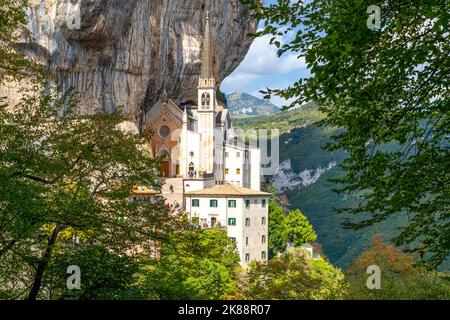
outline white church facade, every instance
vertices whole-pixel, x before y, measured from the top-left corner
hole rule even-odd
[[[178,104],[164,94],[159,101],[146,112],[143,119],[144,129],[151,134],[151,143],[154,155],[161,158],[161,173],[164,184],[162,194],[170,204],[176,204],[204,227],[225,227],[230,238],[236,242],[243,266],[252,260],[265,260],[268,254],[268,202],[270,194],[261,191],[262,172],[260,150],[245,143],[235,135],[230,114],[226,106],[220,103],[216,96],[217,85],[213,72],[213,61],[211,45],[209,13],[205,20],[205,31],[202,66],[197,92],[197,102]]]

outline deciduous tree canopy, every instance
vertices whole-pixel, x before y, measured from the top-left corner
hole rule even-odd
[[[409,222],[395,238],[396,245],[410,245],[413,249],[422,251],[429,267],[436,267],[448,256],[450,248],[449,172],[450,154],[448,147],[450,86],[450,56],[448,0],[403,2],[399,1],[384,1],[379,4],[381,15],[381,29],[369,30],[367,8],[374,3],[367,1],[341,1],[323,0],[301,1],[279,0],[268,6],[257,0],[241,0],[254,10],[256,16],[265,21],[264,27],[257,35],[273,35],[272,43],[279,48],[279,54],[292,53],[304,58],[311,72],[310,78],[300,79],[289,87],[281,90],[267,90],[267,95],[275,94],[294,101],[291,106],[307,102],[316,102],[327,117],[321,124],[344,129],[327,148],[332,151],[343,149],[350,154],[343,166],[347,175],[336,181],[343,184],[339,191],[361,195],[361,205],[345,210],[357,216],[345,225],[351,228],[361,228],[384,220],[402,212],[408,215]]]

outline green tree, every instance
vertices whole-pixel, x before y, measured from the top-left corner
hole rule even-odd
[[[323,259],[314,260],[302,249],[298,249],[293,252],[282,255],[266,262],[252,262],[247,276],[242,284],[243,290],[242,296],[246,299],[259,300],[327,300],[341,299],[345,296],[346,286],[344,275],[340,270],[335,268]]]
[[[48,292],[44,288],[45,274],[55,254],[61,249],[60,243],[64,238],[64,232],[78,233],[100,245],[110,252],[120,255],[130,254],[138,247],[147,252],[154,249],[151,240],[164,240],[164,233],[184,226],[180,216],[171,212],[161,199],[154,203],[147,201],[130,201],[135,186],[147,186],[156,190],[160,188],[158,176],[158,162],[149,155],[149,147],[144,136],[122,129],[127,120],[120,114],[79,116],[74,112],[75,102],[70,94],[58,98],[51,94],[38,93],[27,96],[15,109],[14,113],[7,112],[5,105],[0,106],[0,144],[2,148],[0,155],[0,261],[0,287],[7,292],[20,287],[20,293],[10,292],[13,297],[24,297],[26,290],[29,299],[48,298]]]
[[[0,4],[0,81],[6,77],[22,78],[22,76],[35,76],[40,75],[41,71],[35,62],[25,57],[17,48],[15,43],[18,39],[17,35],[15,31],[26,23],[26,15],[25,11],[28,6],[28,0],[3,0]]]
[[[367,27],[367,9],[374,2],[357,0],[343,1],[322,0],[300,1],[279,0],[267,6],[257,0],[241,0],[253,9],[257,18],[265,19],[265,27],[256,35],[272,35],[271,43],[279,48],[279,56],[289,52],[303,58],[311,72],[311,77],[298,80],[286,89],[266,91],[267,95],[275,94],[294,101],[291,106],[307,102],[316,102],[326,117],[322,124],[343,129],[327,147],[332,151],[343,149],[348,152],[348,158],[344,163],[345,177],[336,181],[342,184],[341,192],[360,195],[361,203],[357,206],[344,210],[358,216],[355,220],[348,221],[344,226],[356,229],[371,225],[403,212],[408,213],[409,223],[401,229],[394,241],[396,245],[409,245],[422,253],[429,267],[437,267],[448,255],[450,234],[449,209],[450,189],[445,187],[449,185],[449,110],[450,92],[449,88],[450,50],[448,35],[450,17],[447,0],[415,1],[414,5],[399,1],[385,1],[378,4],[382,15],[380,30],[372,30]]]
[[[415,264],[415,260],[414,256],[406,254],[391,245],[384,244],[380,236],[374,238],[372,247],[362,253],[350,267],[347,273],[347,278],[349,283],[349,287],[347,299],[368,300],[398,300],[402,299],[413,300],[439,299],[448,300],[450,297],[450,273],[431,272]],[[368,289],[366,283],[369,276],[366,271],[368,267],[374,265],[378,266],[381,271],[380,279],[381,288],[372,290]]]
[[[95,300],[109,300],[140,299],[142,296],[136,281],[136,276],[140,267],[139,260],[135,256],[127,255],[120,255],[108,251],[108,249],[101,245],[77,245],[66,243],[54,255],[44,276],[43,283],[49,295],[48,299],[57,300],[62,299]],[[69,275],[66,273],[67,266],[75,265],[79,267],[81,271],[81,290],[69,290],[66,285],[67,280]]]
[[[284,253],[287,248],[287,243],[289,242],[295,246],[300,247],[306,243],[312,243],[316,241],[317,236],[312,226],[304,215],[298,210],[288,212],[279,202],[279,200],[276,196],[269,201],[269,258],[273,258],[279,253]]]
[[[270,198],[269,203],[269,235],[268,233],[269,241],[269,258],[275,257],[278,252],[284,252],[287,246],[287,242],[285,236],[283,232],[285,218],[286,216],[284,208],[280,205],[274,200]]]
[[[150,262],[148,266],[145,266],[142,275],[141,283],[148,296],[171,300],[188,299],[221,299],[233,297],[236,293],[237,277],[236,273],[239,267],[239,257],[237,253],[235,243],[228,239],[226,229],[216,228],[212,229],[176,232],[170,236],[170,241],[162,246],[161,259]]]
[[[309,222],[307,218],[298,210],[291,211],[285,218],[284,223],[283,238],[287,239],[291,243],[296,247],[300,247],[307,243],[311,243],[316,242],[317,236],[312,226]]]

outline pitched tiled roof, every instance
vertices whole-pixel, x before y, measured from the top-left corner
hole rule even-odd
[[[196,191],[185,193],[185,196],[214,196],[218,197],[225,196],[235,196],[239,197],[248,196],[263,196],[268,197],[272,195],[266,192],[262,192],[234,185],[226,184],[224,185],[219,185],[209,188],[204,189],[199,191]]]
[[[142,187],[138,187],[134,189],[133,190],[133,195],[140,196],[151,195],[155,195],[160,193],[156,191],[147,187],[140,186]]]

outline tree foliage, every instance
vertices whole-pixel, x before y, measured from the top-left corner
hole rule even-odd
[[[239,257],[237,253],[235,243],[228,239],[225,229],[215,228],[216,229],[196,230],[172,233],[170,244],[163,244],[161,258],[150,263],[142,272],[143,277],[141,281],[147,296],[162,299],[178,300],[183,299],[203,300],[232,298],[236,293],[237,287],[237,269],[239,265]]]
[[[341,270],[335,268],[323,259],[313,260],[309,256],[303,249],[298,249],[291,253],[284,254],[266,262],[253,262],[243,283],[243,291],[242,295],[244,299],[261,300],[331,300],[342,299],[346,291],[346,284],[344,276]]]
[[[98,244],[94,245],[78,245],[71,243],[67,243],[62,247],[60,247],[54,255],[45,274],[43,282],[45,290],[48,294],[48,299],[53,300],[115,300],[138,299],[142,297],[138,286],[136,286],[136,275],[139,271],[140,263],[140,259],[130,255],[119,255],[109,251],[106,247]],[[81,290],[69,290],[66,285],[68,277],[67,270],[68,266],[78,266],[81,271]]]
[[[272,35],[272,43],[279,48],[279,54],[292,53],[304,58],[311,73],[310,77],[300,80],[283,90],[266,90],[268,95],[275,94],[294,101],[291,106],[305,102],[317,102],[326,117],[321,124],[344,129],[327,148],[332,151],[343,149],[350,154],[343,166],[347,176],[336,181],[342,184],[341,192],[352,194],[361,193],[360,205],[344,210],[357,216],[346,223],[346,227],[358,229],[383,221],[401,212],[409,214],[409,224],[403,228],[394,240],[397,245],[410,245],[412,249],[422,251],[429,267],[437,267],[450,252],[449,198],[449,164],[449,85],[450,55],[448,1],[442,0],[406,2],[390,1],[379,3],[381,15],[381,30],[372,30],[367,27],[369,1],[299,1],[279,0],[268,6],[257,0],[242,0],[253,9],[257,17],[265,20],[264,28],[257,35]]]
[[[286,250],[288,241],[296,247],[300,247],[307,243],[312,243],[316,241],[317,236],[312,226],[304,215],[298,210],[288,212],[278,201],[277,197],[275,197],[269,201],[269,258],[275,257],[279,253],[284,253]]]
[[[102,246],[109,251],[120,255],[129,254],[137,247],[149,251],[153,249],[152,240],[164,239],[164,233],[184,226],[181,217],[167,208],[161,199],[152,204],[148,201],[129,201],[136,186],[145,186],[159,190],[158,161],[151,157],[145,137],[123,129],[126,119],[120,114],[79,116],[74,111],[75,102],[70,94],[61,96],[39,92],[29,94],[14,108],[14,112],[8,112],[5,105],[0,106],[0,208],[0,273],[8,276],[1,279],[2,289],[12,290],[15,280],[9,277],[20,276],[20,297],[28,290],[29,298],[48,297],[47,293],[41,291],[45,273],[53,258],[53,254],[59,252],[66,233],[77,234]],[[23,272],[14,273],[10,267],[17,265],[19,260],[23,263]]]
[[[28,77],[38,77],[42,72],[37,64],[32,60],[24,56],[18,49],[16,43],[18,39],[18,29],[27,23],[25,10],[28,6],[28,0],[2,0],[0,4],[0,81],[6,76],[10,77],[21,78],[26,75]]]
[[[283,232],[284,238],[291,243],[296,247],[300,247],[307,243],[311,243],[316,242],[317,236],[313,228],[306,217],[298,210],[291,211],[285,218],[284,222],[285,226]]]
[[[422,267],[416,265],[414,256],[409,255],[402,252],[393,246],[384,244],[380,236],[374,238],[372,247],[366,251],[352,264],[347,273],[347,278],[350,284],[347,299],[382,300],[398,300],[402,299],[413,300],[432,300],[439,299],[448,300],[450,297],[450,275],[447,273],[431,272],[426,270]],[[366,271],[370,265],[375,265],[379,267],[381,271],[381,288],[371,290],[367,288],[366,283],[369,276]]]
[[[269,202],[269,254],[269,258],[275,257],[278,252],[285,252],[287,245],[287,240],[284,236],[283,232],[285,216],[286,216],[284,208],[280,205],[273,199],[270,199]]]

